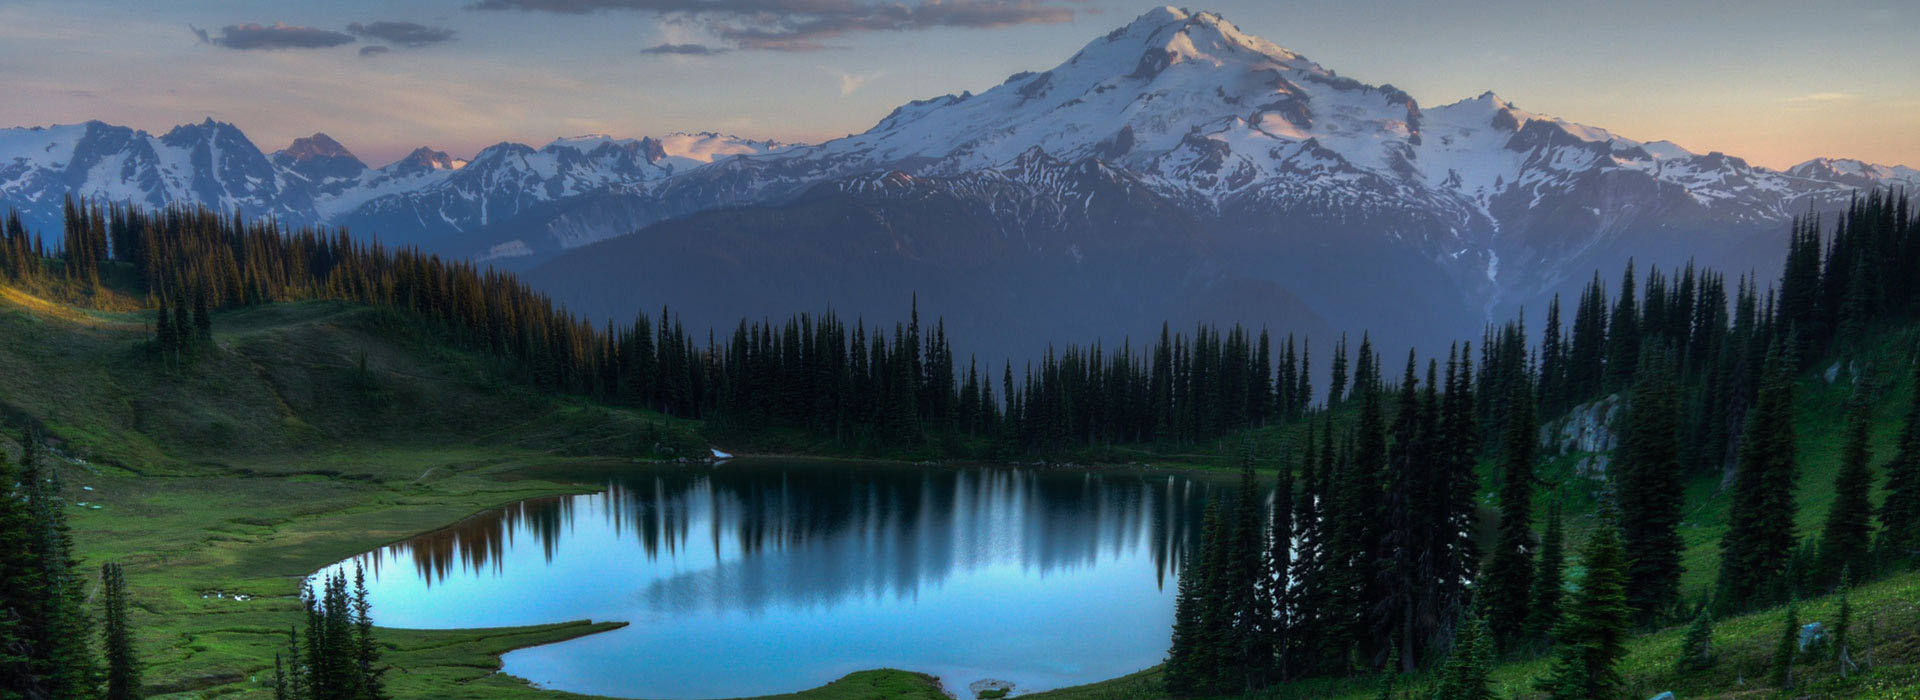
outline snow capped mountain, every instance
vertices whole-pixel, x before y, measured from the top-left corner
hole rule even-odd
[[[1893,186],[1920,188],[1920,170],[1910,167],[1872,164],[1853,159],[1839,159],[1815,158],[1790,167],[1787,174],[1811,180],[1840,183],[1862,188]]]
[[[367,166],[343,146],[324,133],[317,133],[310,137],[296,139],[288,148],[273,153],[270,157],[271,162],[283,171],[296,175],[316,187],[327,188],[342,186],[357,180],[358,176],[367,170]]]
[[[295,140],[287,147],[266,156],[233,125],[211,121],[177,127],[161,136],[101,122],[0,130],[0,206],[19,209],[30,226],[43,231],[57,229],[60,204],[67,195],[153,207],[188,205],[274,217],[288,223],[373,223],[375,232],[395,242],[418,242],[480,228],[542,204],[611,191],[632,193],[679,173],[737,156],[775,152],[792,147],[781,142],[748,140],[714,133],[675,133],[662,138],[624,139],[598,135],[558,139],[540,149],[509,142],[484,149],[471,163],[423,146],[386,167],[370,168],[342,144],[322,132]]]
[[[1395,86],[1362,83],[1241,30],[1215,13],[1154,9],[1086,45],[1058,67],[1015,75],[979,94],[952,94],[902,105],[863,133],[810,146],[750,140],[706,132],[636,138],[590,135],[490,146],[466,163],[425,147],[392,164],[371,169],[335,140],[318,133],[265,156],[231,125],[208,121],[159,135],[98,123],[0,131],[0,206],[18,207],[41,231],[58,229],[59,201],[70,194],[157,206],[199,205],[304,223],[336,224],[454,256],[525,266],[670,220],[693,220],[661,231],[695,231],[756,248],[700,248],[696,253],[734,262],[795,251],[767,243],[791,226],[877,226],[912,240],[886,244],[919,265],[931,254],[1017,265],[1116,259],[1150,244],[1149,220],[1175,235],[1190,274],[1178,283],[1291,290],[1318,315],[1425,322],[1459,307],[1477,318],[1504,313],[1635,258],[1642,264],[1701,263],[1737,271],[1775,266],[1782,223],[1796,213],[1833,208],[1861,188],[1920,185],[1920,170],[1818,158],[1778,172],[1720,152],[1699,154],[1668,141],[1639,141],[1602,129],[1524,110],[1491,92],[1429,109]],[[1409,296],[1443,301],[1429,309],[1374,308]],[[580,308],[626,315],[619,302],[582,298]],[[1386,276],[1374,302],[1354,285]],[[552,278],[607,287],[586,273]],[[656,234],[635,239],[672,247]]]
[[[0,206],[17,208],[28,223],[41,230],[58,229],[60,204],[68,194],[157,207],[186,203],[262,216],[296,215],[309,207],[310,195],[290,182],[235,126],[208,120],[199,124],[178,126],[161,136],[96,121],[70,125],[0,130]]]

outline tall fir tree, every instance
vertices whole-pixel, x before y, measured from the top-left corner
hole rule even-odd
[[[1500,513],[1495,541],[1477,597],[1495,637],[1496,647],[1504,652],[1514,649],[1522,640],[1528,617],[1527,610],[1534,572],[1532,550],[1533,499],[1536,479],[1537,440],[1531,393],[1523,385],[1515,388],[1509,408],[1502,444],[1498,498]]]
[[[36,519],[27,501],[31,484],[22,477],[5,451],[0,449],[0,697],[19,698],[46,697],[46,692],[35,659],[34,644],[38,635],[38,605],[46,596],[46,587],[39,563],[38,549],[35,545]]]
[[[1715,659],[1712,641],[1712,615],[1709,605],[1702,604],[1696,612],[1694,619],[1682,641],[1680,655],[1676,662],[1676,669],[1682,672],[1697,671],[1711,667]]]
[[[1868,497],[1873,487],[1870,436],[1873,408],[1862,390],[1856,389],[1847,409],[1846,438],[1841,457],[1841,464],[1833,483],[1834,500],[1825,519],[1820,537],[1817,579],[1822,587],[1844,586],[1849,583],[1843,579],[1854,572],[1865,574],[1872,569],[1872,507]]]
[[[1798,655],[1798,640],[1802,630],[1798,610],[1798,602],[1794,601],[1785,608],[1783,625],[1777,635],[1773,654],[1770,665],[1769,682],[1775,687],[1784,691],[1791,689],[1794,683],[1793,671]]]
[[[1789,589],[1787,565],[1794,551],[1796,505],[1792,494],[1796,475],[1793,409],[1792,360],[1778,348],[1768,353],[1758,399],[1748,417],[1734,480],[1728,529],[1722,540],[1722,556],[1715,600],[1723,612],[1743,611],[1784,600]]]
[[[1617,513],[1604,504],[1601,520],[1582,548],[1580,559],[1584,570],[1579,586],[1566,611],[1564,620],[1554,633],[1554,660],[1538,687],[1553,700],[1617,700],[1622,695],[1623,679],[1619,666],[1626,653],[1631,611],[1626,599],[1627,559],[1617,531]]]
[[[86,607],[86,587],[73,546],[66,516],[67,504],[58,468],[45,462],[46,456],[37,434],[30,432],[21,440],[24,464],[21,475],[34,525],[30,545],[38,571],[30,572],[44,583],[41,600],[29,602],[34,631],[30,637],[33,665],[49,698],[87,700],[97,696],[99,670],[91,641],[95,628]]]
[[[1878,512],[1879,530],[1876,546],[1880,559],[1889,566],[1910,567],[1920,559],[1920,362],[1915,362],[1914,380],[1909,385],[1910,399],[1894,455],[1885,465],[1886,479],[1884,500]]]
[[[1673,357],[1660,339],[1650,339],[1641,355],[1630,393],[1610,474],[1621,514],[1621,535],[1629,563],[1629,577],[1635,584],[1627,593],[1637,627],[1649,627],[1670,619],[1678,606],[1683,543],[1678,530],[1684,503],[1684,476],[1681,458],[1679,398]]]
[[[1543,644],[1550,643],[1552,633],[1561,621],[1565,579],[1565,534],[1562,499],[1556,496],[1551,500],[1546,517],[1546,525],[1531,591],[1526,632],[1527,642]]]
[[[102,649],[106,664],[106,700],[137,700],[142,697],[142,668],[133,646],[133,633],[129,618],[129,601],[124,572],[118,563],[103,564],[101,571],[102,589]]]
[[[1432,700],[1491,700],[1495,697],[1491,685],[1491,673],[1495,658],[1493,636],[1485,619],[1469,612],[1454,625],[1458,632],[1454,638],[1450,653],[1441,670],[1432,696]]]
[[[1639,326],[1640,312],[1636,301],[1634,263],[1630,260],[1622,275],[1620,290],[1608,327],[1606,358],[1603,383],[1605,391],[1611,392],[1625,390],[1631,383],[1641,349],[1641,334]]]

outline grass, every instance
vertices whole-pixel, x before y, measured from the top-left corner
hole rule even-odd
[[[1866,668],[1842,679],[1833,656],[1819,652],[1800,657],[1794,667],[1797,688],[1787,694],[1766,685],[1775,647],[1785,621],[1780,608],[1717,621],[1712,639],[1717,658],[1712,668],[1683,673],[1674,668],[1685,629],[1675,628],[1633,638],[1622,667],[1628,698],[1648,698],[1669,690],[1687,700],[1738,700],[1785,697],[1812,700],[1910,700],[1920,696],[1920,622],[1920,572],[1877,581],[1852,592],[1854,656]],[[1166,697],[1158,667],[1124,677],[1025,696],[1034,700],[1155,700]],[[1379,676],[1342,679],[1319,679],[1283,685],[1256,695],[1271,700],[1371,700],[1378,695]],[[1546,658],[1513,659],[1495,668],[1493,693],[1498,698],[1532,697],[1532,682],[1546,672]],[[1830,626],[1837,620],[1838,597],[1831,596],[1801,603],[1799,610],[1801,622],[1821,621]],[[1413,699],[1427,696],[1432,679],[1424,673],[1398,679],[1396,687],[1409,690]]]
[[[984,444],[939,445],[923,455],[792,435],[735,436],[689,421],[531,391],[508,365],[451,347],[440,335],[392,312],[327,302],[272,304],[215,315],[216,348],[185,364],[170,363],[150,349],[146,317],[109,290],[93,295],[104,310],[74,307],[57,294],[0,286],[0,420],[49,434],[72,493],[74,534],[88,563],[122,562],[137,604],[133,619],[155,697],[268,697],[272,662],[299,607],[293,595],[306,575],[328,564],[507,502],[594,488],[559,477],[570,466],[703,455],[708,440],[735,452],[837,452],[918,458],[981,450]],[[384,630],[391,686],[399,697],[564,698],[498,672],[500,653],[611,629],[618,621],[576,621],[538,627],[444,631]],[[1813,659],[1802,663],[1807,697],[1920,698],[1920,574],[1875,583],[1855,593],[1859,635],[1871,641],[1872,670],[1844,682]],[[1759,685],[1780,624],[1778,610],[1725,620],[1715,634],[1722,661],[1711,671],[1683,675],[1672,670],[1679,629],[1636,637],[1626,666],[1629,683],[1637,697],[1671,689],[1690,699],[1773,696]],[[1815,533],[1829,505],[1840,440],[1840,409],[1852,387],[1808,377],[1799,396],[1801,534]],[[1236,468],[1245,452],[1260,456],[1300,438],[1298,426],[1264,428],[1176,451],[1126,446],[1085,448],[1063,456],[1064,461],[1207,469]],[[1887,333],[1859,357],[1879,410],[1873,441],[1879,460],[1888,455],[1908,393],[1904,371],[1920,333],[1908,328]],[[1689,483],[1684,589],[1696,598],[1711,585],[1726,506],[1716,475]],[[946,697],[936,682],[921,674],[875,669],[784,698],[823,700]],[[1158,668],[1106,681],[1034,695],[1059,700],[1162,698]],[[1371,679],[1295,683],[1267,693],[1274,698],[1356,698],[1375,693]],[[1498,669],[1501,697],[1524,693],[1545,662],[1521,659]],[[1598,486],[1571,477],[1569,454],[1544,470],[1585,498]],[[1831,619],[1833,600],[1805,603],[1804,620]],[[1574,540],[1591,521],[1586,499],[1571,510]]]
[[[136,604],[131,617],[151,696],[166,698],[270,698],[273,659],[299,615],[296,593],[307,574],[337,561],[505,503],[598,487],[557,478],[556,466],[705,455],[694,424],[655,414],[538,394],[487,357],[454,349],[429,332],[387,311],[323,302],[266,305],[215,315],[216,348],[185,364],[168,363],[151,349],[145,313],[79,309],[40,293],[0,285],[0,419],[45,433],[69,488],[73,534],[86,563],[122,562]],[[500,653],[612,629],[618,621],[576,621],[538,627],[436,631],[384,630],[379,634],[397,698],[567,698],[498,673]],[[821,688],[783,697],[816,700],[943,697],[936,682],[921,674],[880,670],[857,673]],[[9,433],[0,447],[18,453]]]

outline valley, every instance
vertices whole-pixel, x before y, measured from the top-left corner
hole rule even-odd
[[[0,698],[0,700],[1006,700],[1912,700],[1920,695],[1920,224],[1905,35],[1919,17],[1903,6],[1614,7],[1223,3],[1265,39],[1213,11],[1084,0],[525,0],[295,3],[113,5],[77,0],[78,13],[41,3],[0,4]]]

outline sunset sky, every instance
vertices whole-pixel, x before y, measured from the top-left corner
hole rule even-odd
[[[557,136],[596,133],[632,136],[706,130],[812,142],[866,129],[901,102],[953,92],[985,90],[1018,71],[1050,69],[1088,42],[1153,6],[1112,0],[956,0],[892,3],[845,0],[354,0],[326,3],[247,0],[0,2],[0,126],[30,126],[98,119],[156,132],[208,117],[237,124],[266,151],[323,130],[376,166],[424,144],[465,156],[503,139],[542,144]],[[1524,109],[1602,127],[1639,140],[1670,139],[1695,151],[1721,150],[1775,168],[1820,155],[1920,166],[1920,4],[1905,0],[1821,3],[1648,1],[1602,3],[1220,0],[1191,9],[1217,11],[1239,26],[1364,83],[1394,83],[1429,108],[1492,90]]]

